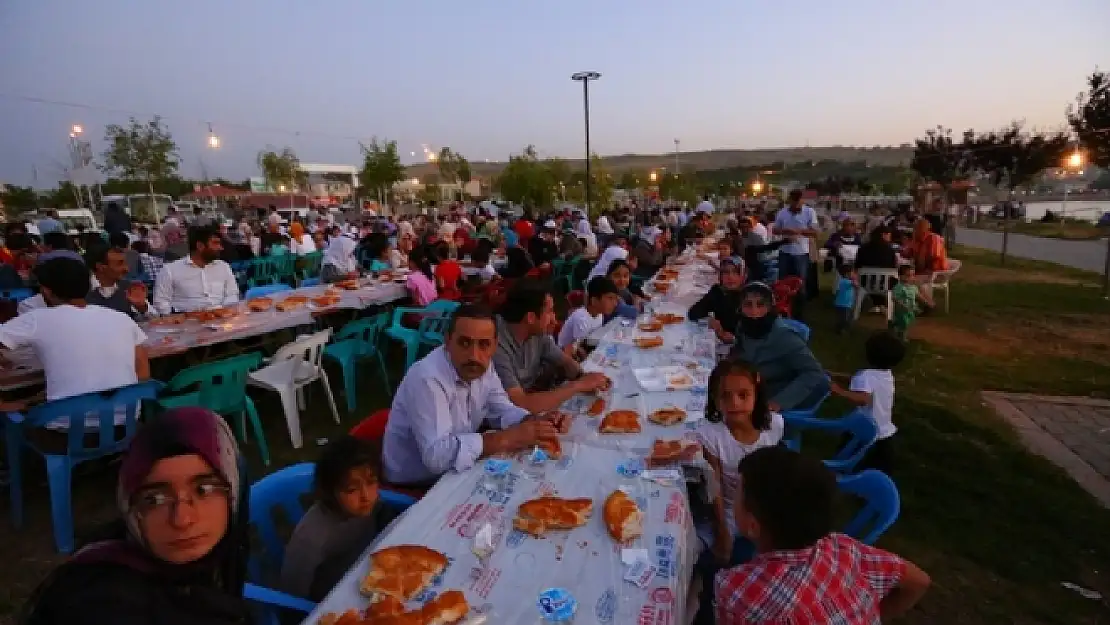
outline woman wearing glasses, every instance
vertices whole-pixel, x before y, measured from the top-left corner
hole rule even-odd
[[[172,410],[141,428],[121,463],[116,498],[122,519],[105,532],[106,538],[86,545],[42,583],[24,608],[20,622],[28,625],[63,624],[71,625],[146,624],[172,625],[249,623],[249,615],[242,594],[247,556],[245,486],[241,481],[236,444],[228,426],[218,415],[198,407]]]

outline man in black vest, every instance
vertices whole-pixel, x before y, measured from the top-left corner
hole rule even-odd
[[[86,264],[92,270],[95,281],[86,299],[87,304],[103,306],[126,314],[136,321],[146,320],[154,313],[147,299],[147,289],[143,283],[127,281],[123,278],[128,273],[125,251],[117,247],[95,246],[86,252]]]

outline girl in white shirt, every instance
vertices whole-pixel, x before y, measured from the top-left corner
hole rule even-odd
[[[718,477],[720,495],[714,503],[714,514],[709,524],[698,524],[697,533],[707,547],[711,547],[720,564],[730,564],[733,560],[733,542],[738,533],[733,513],[734,499],[739,487],[738,465],[740,460],[757,449],[778,444],[784,435],[784,421],[781,415],[770,411],[755,367],[743,362],[726,360],[718,364],[710,375],[706,411],[706,421],[701,423],[693,434]]]

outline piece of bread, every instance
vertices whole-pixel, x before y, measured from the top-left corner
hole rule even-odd
[[[325,623],[321,619],[321,625],[449,625],[460,622],[469,613],[469,606],[463,593],[457,590],[448,590],[435,597],[419,609],[405,612],[402,605],[401,610],[392,613],[378,612],[372,612],[374,604],[366,612],[363,620],[330,624]]]
[[[647,332],[658,332],[663,329],[663,325],[661,322],[654,320],[638,324],[639,330]]]
[[[446,569],[448,562],[444,554],[420,545],[399,545],[380,550],[370,555],[370,572],[363,578],[359,591],[368,596],[389,595],[402,602],[408,602],[430,584],[432,580]]]
[[[603,507],[603,520],[610,535],[618,542],[623,543],[642,535],[643,513],[629,496],[621,490],[615,490],[606,500]]]
[[[348,290],[358,290],[360,287],[358,280],[345,280],[334,283],[335,286],[341,289]]]
[[[659,313],[654,315],[653,320],[665,325],[669,325],[683,322],[686,318],[681,315],[670,313]]]
[[[329,308],[338,305],[341,298],[324,295],[311,298],[311,302],[318,308]]]
[[[606,402],[604,398],[598,397],[592,402],[587,411],[587,416],[598,416],[605,410]]]
[[[658,409],[649,414],[648,419],[653,423],[664,426],[671,426],[683,423],[687,416],[685,411],[680,408],[671,406]]]
[[[398,615],[405,612],[405,607],[403,603],[395,597],[387,595],[383,595],[369,605],[363,614],[369,619]]]
[[[307,303],[308,299],[306,296],[300,295],[291,295],[276,304],[277,311],[289,311],[294,310],[303,306]]]
[[[656,281],[651,284],[655,290],[660,293],[667,293],[670,289],[672,283],[665,281]]]
[[[652,449],[648,459],[650,464],[667,464],[680,460],[690,444],[680,439],[672,440],[666,440],[656,439],[653,443]]]
[[[617,434],[638,433],[642,430],[639,420],[639,414],[633,410],[613,410],[606,414],[599,425],[599,433],[610,434]]]
[[[650,337],[638,337],[633,340],[634,345],[641,349],[651,349],[661,347],[664,343],[663,336],[652,336]]]
[[[262,312],[270,310],[273,305],[273,299],[266,297],[257,297],[248,301],[248,309],[254,312]]]
[[[513,522],[514,528],[537,537],[542,535],[548,530],[569,530],[584,525],[592,512],[593,500],[584,498],[574,499],[566,499],[555,497],[541,497],[523,502],[518,508],[517,515]]]
[[[366,622],[356,609],[351,609],[339,614],[332,612],[326,613],[319,618],[318,625],[362,625]]]

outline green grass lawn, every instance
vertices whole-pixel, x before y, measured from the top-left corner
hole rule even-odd
[[[1105,397],[1110,391],[1110,303],[1099,295],[1099,276],[1047,264],[1011,259],[1001,268],[995,254],[957,248],[954,256],[966,262],[954,282],[951,313],[922,318],[912,331],[908,357],[898,370],[895,418],[898,428],[895,478],[902,495],[902,516],[879,544],[912,559],[932,575],[935,584],[920,607],[902,622],[940,624],[1057,623],[1063,625],[1110,623],[1109,604],[1085,599],[1059,585],[1066,580],[1110,595],[1110,511],[1104,509],[1052,464],[1027,452],[1005,423],[984,406],[979,394],[983,389]],[[54,553],[44,484],[34,477],[28,503],[28,528],[17,533],[8,526],[6,504],[0,502],[0,549],[8,565],[0,569],[0,624],[16,609],[38,581],[62,559]],[[315,458],[317,439],[335,436],[389,400],[380,381],[366,368],[357,415],[346,415],[338,388],[338,372],[332,375],[344,424],[334,425],[319,390],[310,396],[311,413],[302,416],[305,448],[291,450],[279,404],[273,395],[257,394],[258,407],[267,428],[274,468]],[[862,366],[862,344],[869,332],[882,326],[880,317],[867,314],[850,334],[835,336],[832,309],[827,299],[809,304],[806,321],[813,327],[813,349],[828,370],[848,373]],[[108,470],[76,478],[74,506],[79,528],[110,517],[114,471]],[[244,448],[256,478],[265,473],[253,444]],[[830,401],[824,411],[831,415],[846,411],[846,406]]]
[[[902,496],[902,516],[880,544],[917,562],[933,576],[934,587],[908,623],[1110,623],[1108,603],[1087,600],[1059,585],[1066,580],[1110,594],[1110,513],[1052,464],[1027,452],[1007,425],[982,404],[981,390],[1002,390],[1050,394],[1106,396],[1110,389],[1110,306],[1097,289],[1075,283],[1097,282],[1098,276],[1028,261],[1012,262],[1003,270],[969,250],[956,250],[966,263],[954,283],[951,313],[922,318],[912,332],[908,357],[898,370],[895,415],[898,428],[895,478]],[[813,304],[806,314],[814,329],[813,350],[830,371],[849,372],[861,366],[863,339],[883,321],[873,315],[846,337],[822,330],[833,326],[832,314],[827,304]],[[1046,282],[1046,276],[1058,276],[1064,284]],[[1076,328],[1092,330],[1085,334],[1068,334]],[[830,402],[827,411],[835,414],[838,408]]]

